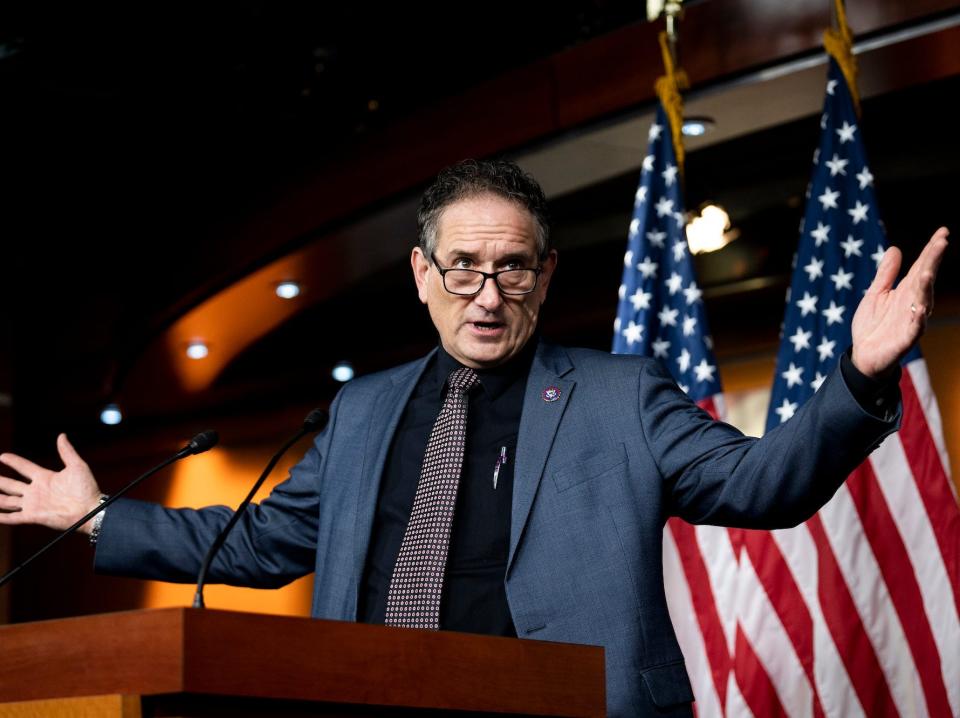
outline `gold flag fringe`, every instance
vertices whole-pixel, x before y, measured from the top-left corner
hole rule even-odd
[[[676,156],[677,164],[682,177],[684,169],[684,150],[682,136],[683,110],[683,102],[680,90],[689,88],[689,82],[685,71],[676,69],[674,59],[669,46],[667,32],[659,32],[659,40],[666,74],[658,78],[655,83],[654,88],[668,118]]]
[[[860,100],[857,85],[857,63],[852,51],[853,41],[853,35],[848,25],[843,0],[835,0],[835,5],[838,29],[830,28],[824,31],[824,46],[828,54],[836,60],[846,80],[854,105],[857,116],[860,117]]]

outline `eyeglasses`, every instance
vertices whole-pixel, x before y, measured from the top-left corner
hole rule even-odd
[[[444,287],[449,293],[461,296],[472,296],[481,292],[487,279],[493,279],[501,293],[505,295],[524,295],[533,292],[536,288],[539,276],[543,267],[531,268],[510,269],[489,273],[476,270],[453,268],[441,268],[434,254],[430,254],[432,261],[442,278]]]

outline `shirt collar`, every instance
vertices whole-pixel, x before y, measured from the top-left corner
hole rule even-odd
[[[504,393],[517,379],[527,376],[540,338],[535,334],[530,339],[520,353],[505,364],[490,368],[475,370],[479,378],[479,382],[490,399],[496,399]],[[455,359],[440,345],[436,356],[435,369],[435,379],[442,399],[446,380],[451,372],[464,366]]]

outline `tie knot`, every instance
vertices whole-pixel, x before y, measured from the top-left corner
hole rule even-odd
[[[450,391],[465,393],[469,391],[478,380],[478,376],[474,370],[466,367],[461,367],[450,373],[447,381]]]

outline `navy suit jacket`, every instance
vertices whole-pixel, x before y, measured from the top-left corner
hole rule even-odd
[[[675,514],[691,522],[758,528],[790,527],[806,519],[831,497],[850,471],[897,425],[864,412],[837,370],[793,418],[758,440],[711,419],[678,389],[671,377],[654,360],[540,344],[526,386],[516,457],[510,543],[504,588],[519,637],[599,645],[605,648],[609,715],[688,715],[692,692],[667,611],[662,574],[662,532],[666,518]],[[211,581],[263,587],[279,586],[310,572],[315,573],[314,617],[356,621],[358,595],[386,455],[402,412],[428,358],[347,383],[331,405],[329,424],[285,482],[243,518],[212,568]],[[107,572],[178,581],[194,581],[204,553],[232,511],[226,507],[176,510],[124,499],[109,508],[97,546],[96,569]]]

